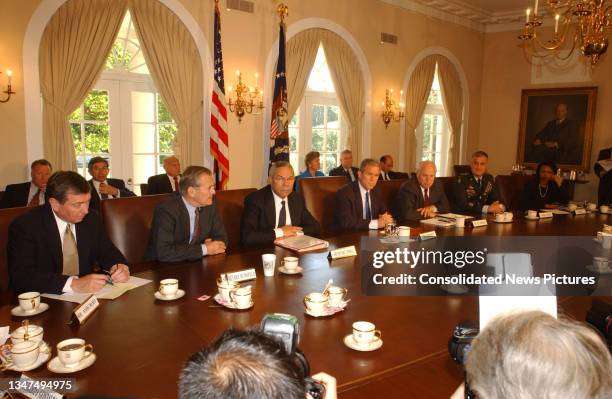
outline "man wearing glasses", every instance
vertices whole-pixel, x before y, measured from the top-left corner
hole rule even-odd
[[[213,176],[210,170],[204,167],[196,166],[190,166],[184,172],[179,183],[179,191],[157,206],[154,213],[150,237],[145,255],[145,261],[156,260],[164,262],[173,262],[199,259],[203,257],[224,253],[226,249],[227,235],[213,199],[215,193]]]
[[[243,245],[268,244],[279,238],[294,236],[299,234],[318,235],[320,231],[320,225],[306,208],[303,197],[293,191],[295,178],[293,169],[289,162],[276,162],[270,167],[268,175],[268,185],[257,191],[248,195],[245,199],[241,225],[241,240]]]

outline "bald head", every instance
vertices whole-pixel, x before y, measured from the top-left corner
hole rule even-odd
[[[174,177],[180,175],[181,169],[180,163],[177,157],[175,156],[171,156],[164,159],[163,164],[164,169],[166,172],[170,177]]]
[[[568,110],[568,106],[564,103],[559,103],[556,107],[555,112],[557,121],[558,120],[563,120],[567,118]]]
[[[432,186],[435,180],[436,170],[436,164],[428,160],[420,162],[416,173],[417,175],[417,179],[421,187],[428,189]]]

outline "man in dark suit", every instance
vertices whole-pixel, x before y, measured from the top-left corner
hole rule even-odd
[[[96,211],[89,211],[90,187],[83,177],[72,171],[59,171],[51,177],[47,188],[48,204],[38,207],[14,220],[10,225],[7,249],[9,273],[11,286],[16,292],[36,291],[45,293],[60,294],[64,292],[87,293],[97,292],[107,284],[108,279],[107,275],[94,273],[94,267],[99,267],[109,272],[112,282],[126,282],[129,278],[129,269],[125,264],[126,260],[105,234],[100,217]]]
[[[336,193],[335,200],[335,217],[334,226],[339,230],[362,230],[383,228],[388,223],[392,221],[392,217],[388,212],[380,191],[376,186],[380,172],[380,168],[379,163],[372,159],[364,159],[361,163],[360,168],[357,174],[358,180],[344,186]]]
[[[23,183],[7,185],[4,194],[0,203],[0,208],[7,208],[31,206],[37,206],[45,204],[45,192],[48,180],[51,175],[52,167],[50,163],[44,159],[35,160],[31,165],[31,181]]]
[[[381,156],[380,161],[380,168],[381,170],[380,179],[386,181],[390,180],[403,179],[408,178],[408,175],[406,173],[396,172],[392,170],[394,166],[394,162],[392,157],[389,154]]]
[[[460,213],[482,214],[493,213],[493,214],[500,213],[505,211],[505,206],[501,202],[501,197],[492,175],[487,173],[488,159],[488,155],[483,151],[476,151],[472,156],[472,160],[470,166],[471,173],[459,176],[453,186],[453,193],[451,201],[453,208],[453,212]]]
[[[241,240],[244,245],[261,244],[268,244],[281,237],[288,237],[303,233],[307,235],[318,235],[320,231],[320,225],[306,208],[303,197],[292,190],[295,178],[292,166],[287,162],[276,162],[269,168],[268,185],[257,191],[248,195],[245,199],[245,204],[241,222]]]
[[[346,176],[350,182],[355,182],[357,179],[358,168],[352,166],[353,160],[352,153],[349,149],[342,151],[341,156],[341,165],[335,168],[330,170],[329,176]]]
[[[127,189],[123,180],[111,178],[106,179],[110,171],[108,161],[101,157],[93,157],[88,164],[88,169],[92,178],[89,182],[91,189],[91,194],[90,209],[94,209],[100,212],[100,205],[101,199],[107,199],[125,197],[132,197],[136,195],[133,192]]]
[[[164,159],[163,166],[166,173],[149,177],[148,182],[147,195],[163,194],[175,192],[179,191],[180,174],[181,170],[180,163],[176,156],[171,156]]]
[[[436,165],[431,161],[422,161],[419,166],[416,173],[417,179],[404,182],[400,188],[396,199],[397,219],[401,223],[434,217],[439,213],[445,213],[449,212],[450,206],[444,191],[443,184],[435,178],[436,172]]]
[[[597,161],[594,166],[594,171],[596,175],[600,178],[598,193],[598,201],[599,205],[606,204],[612,204],[612,170],[607,172],[605,168],[598,161],[605,161],[612,162],[612,148],[600,150]]]
[[[583,133],[578,122],[568,118],[568,109],[567,105],[563,103],[559,103],[555,108],[555,118],[549,121],[546,125],[535,137],[532,143],[531,153],[526,161],[536,163],[548,161],[560,164],[579,164],[582,162],[583,142],[582,138]]]
[[[211,171],[205,167],[195,166],[190,166],[185,171],[179,184],[179,191],[157,206],[154,213],[151,231],[147,248],[145,254],[145,260],[157,260],[165,262],[192,260],[225,252],[227,241],[227,235],[216,206],[213,201],[215,186]]]

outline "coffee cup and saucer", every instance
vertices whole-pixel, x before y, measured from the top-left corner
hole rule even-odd
[[[511,212],[502,212],[496,214],[493,220],[497,223],[512,223],[513,221],[513,213]]]
[[[303,301],[305,308],[305,313],[313,317],[320,317],[329,316],[341,310],[337,310],[329,307],[329,297],[327,292],[322,293],[318,292],[314,292],[309,294],[304,297]]]
[[[169,278],[160,281],[160,285],[158,291],[156,291],[154,295],[156,299],[164,301],[172,301],[181,298],[185,295],[185,291],[179,288],[179,283],[177,279]]]
[[[48,361],[51,356],[51,348],[43,341],[39,342],[33,341],[20,341],[22,342],[0,346],[0,358],[2,361],[1,369],[19,372],[24,372],[33,370],[39,367]]]
[[[329,286],[325,292],[328,297],[328,308],[337,309],[343,310],[347,305],[348,301],[346,298],[348,294],[348,289],[336,286]]]
[[[38,292],[28,292],[18,295],[19,306],[15,307],[11,310],[11,315],[19,317],[27,317],[37,315],[42,313],[49,309],[49,305],[46,303],[41,303],[41,294]]]
[[[353,329],[352,333],[344,337],[343,341],[345,345],[354,350],[361,351],[373,351],[379,349],[384,344],[381,338],[382,334],[380,330],[376,330],[373,323],[365,321],[358,321],[352,324]]]
[[[295,257],[285,257],[282,261],[279,270],[282,273],[290,275],[302,273],[303,268],[299,266],[298,261],[299,263],[299,258]]]
[[[254,306],[254,302],[252,299],[252,293],[251,286],[244,286],[230,292],[230,302],[226,306],[232,309],[242,310],[249,309]]]
[[[586,268],[590,271],[596,274],[612,274],[612,260],[604,257],[593,257],[593,265],[587,265]]]
[[[539,219],[538,212],[535,210],[529,210],[525,212],[525,217],[523,217],[527,220],[537,220]]]
[[[64,340],[56,345],[58,355],[51,360],[47,365],[48,370],[55,373],[71,373],[79,371],[89,367],[95,362],[96,356],[93,351],[93,346],[86,343],[83,339],[77,338],[70,339]]]

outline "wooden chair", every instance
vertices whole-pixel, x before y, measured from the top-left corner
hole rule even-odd
[[[496,176],[495,181],[503,203],[504,203],[508,210],[513,211],[519,211],[523,209],[523,197],[524,189],[527,183],[535,177],[518,174],[515,175],[500,175]]]
[[[216,203],[228,237],[228,243],[227,252],[234,253],[239,252],[243,249],[240,244],[240,226],[242,213],[243,213],[245,197],[256,190],[255,188],[248,188],[247,189],[225,190],[216,192]]]
[[[3,250],[0,250],[0,304],[4,304],[9,303],[12,296],[9,286],[8,264],[7,257],[8,229],[10,225],[15,219],[31,210],[31,208],[25,207],[14,208],[0,209],[0,247]]]
[[[347,176],[334,176],[332,177],[320,177],[299,179],[298,183],[300,187],[300,192],[303,196],[305,201],[306,207],[321,226],[321,231],[323,236],[330,235],[333,231],[333,227],[335,203],[335,193],[343,186],[349,182]]]
[[[454,172],[454,176],[458,176],[471,173],[470,165],[454,165],[453,168]]]

